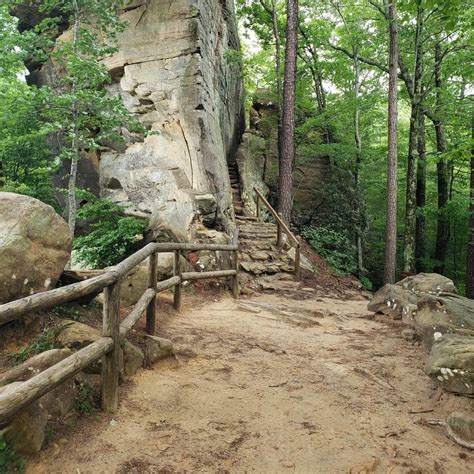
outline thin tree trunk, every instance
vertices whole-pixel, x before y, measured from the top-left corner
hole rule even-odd
[[[418,130],[420,122],[419,116],[421,112],[421,88],[422,66],[422,35],[424,19],[423,9],[418,6],[417,11],[415,41],[414,54],[415,52],[413,82],[413,95],[411,103],[410,130],[407,163],[406,213],[405,214],[405,222],[403,262],[403,268],[405,272],[412,273],[416,271],[416,262],[417,200],[418,152]]]
[[[287,21],[285,55],[285,70],[282,111],[281,144],[279,168],[278,209],[286,223],[290,222],[292,203],[292,170],[295,157],[295,146],[294,142],[295,124],[296,82],[297,52],[298,8],[298,0],[287,0]]]
[[[72,107],[73,130],[73,134],[71,142],[71,148],[72,150],[70,171],[68,185],[68,225],[72,235],[74,235],[76,223],[76,214],[77,210],[76,195],[76,188],[78,164],[80,157],[80,151],[78,135],[78,110],[77,101],[75,96],[77,91],[77,85],[75,80],[73,80],[72,87],[73,102]],[[73,38],[73,51],[76,52],[79,39],[80,19],[80,13],[77,0],[73,0],[74,15]]]
[[[474,299],[474,144],[471,148],[470,180],[470,196],[469,219],[468,245],[467,249],[466,288],[466,296],[469,298]],[[474,143],[474,115],[473,113],[471,127],[473,145]]]
[[[417,105],[412,103],[411,109],[408,150],[407,163],[406,192],[406,204],[405,219],[404,236],[403,259],[403,268],[404,272],[413,273],[415,269],[416,215],[416,198],[417,176],[418,159],[417,158],[417,150],[418,109]]]
[[[386,2],[389,25],[389,76],[388,109],[388,151],[387,216],[386,243],[385,257],[384,280],[385,283],[394,283],[396,275],[397,220],[397,135],[398,113],[397,101],[398,89],[397,85],[398,67],[398,57],[396,14],[396,0],[385,0]]]
[[[433,122],[436,136],[436,144],[437,152],[441,155],[437,162],[438,205],[437,228],[436,236],[435,253],[434,257],[437,262],[434,271],[438,273],[444,273],[445,262],[447,249],[450,236],[449,218],[446,212],[446,208],[450,199],[450,174],[452,171],[452,164],[443,155],[447,150],[444,125],[442,118],[443,108],[442,90],[443,84],[441,74],[441,47],[439,43],[435,47],[435,65],[434,69],[436,98],[435,114]]]
[[[359,106],[360,82],[360,67],[357,48],[354,46],[354,58],[353,62],[354,80],[354,98],[355,102],[354,115],[354,138],[356,149],[354,176],[356,191],[356,211],[358,223],[356,233],[357,258],[358,264],[358,273],[360,277],[364,273],[363,256],[363,232],[362,227],[365,220],[363,214],[364,212],[362,200],[362,193],[360,187],[360,170],[362,158],[362,143],[360,133],[360,128],[359,117],[360,113]]]
[[[416,266],[417,272],[425,271],[424,260],[426,256],[426,221],[424,213],[424,209],[426,202],[426,145],[425,122],[425,117],[423,113],[418,113],[418,165],[417,176],[416,199],[417,212],[416,215]]]

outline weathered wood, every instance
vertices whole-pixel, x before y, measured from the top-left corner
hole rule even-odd
[[[148,304],[146,312],[147,312],[146,319],[146,328],[147,334],[151,335],[155,335],[156,317],[156,299],[157,277],[157,271],[158,253],[156,252],[149,256],[149,279],[148,284],[149,288],[154,290],[155,294]]]
[[[298,244],[295,249],[295,275],[296,279],[299,279],[300,275],[301,263],[301,244],[299,240]]]
[[[148,288],[144,293],[128,316],[124,319],[120,325],[120,339],[123,340],[129,332],[141,317],[152,301],[155,301],[156,295],[156,290],[152,288]]]
[[[232,278],[232,285],[233,295],[234,299],[239,299],[240,297],[239,276],[239,264],[238,251],[234,251],[233,254],[233,261],[234,269],[236,273],[235,274]]]
[[[280,213],[278,213],[280,220],[277,220],[277,240],[276,244],[279,249],[281,249],[283,244],[282,239],[282,226],[281,228],[282,214]]]
[[[260,220],[261,210],[260,202],[260,198],[258,194],[256,196],[256,214],[257,220]]]
[[[175,286],[174,291],[174,302],[173,302],[175,310],[180,311],[182,302],[182,283],[181,262],[180,263],[181,255],[181,250],[174,250],[174,262],[173,271],[174,277],[179,277],[179,283]]]
[[[101,401],[101,406],[104,411],[114,412],[118,406],[119,361],[120,353],[120,281],[107,287],[104,291],[103,324],[102,335],[105,337],[111,337],[114,343],[112,350],[105,354],[102,361]]]
[[[183,243],[157,243],[152,245],[154,245],[155,251],[164,252],[169,252],[177,250],[188,251],[199,251],[203,250],[216,251],[229,251],[238,250],[237,245],[227,244],[205,244]]]
[[[190,272],[182,273],[182,280],[185,281],[216,278],[228,277],[233,276],[237,274],[236,270],[232,269],[233,270],[208,271],[210,272]]]
[[[39,311],[49,309],[52,307],[72,301],[87,295],[92,292],[102,289],[118,279],[118,275],[115,272],[111,271],[101,275],[75,284],[41,293],[30,296],[7,303],[0,306],[0,326],[10,322],[32,311]]]
[[[289,238],[293,245],[297,245],[298,241],[297,239],[275,210],[268,201],[262,193],[254,186],[254,190],[259,197],[279,224],[280,224],[281,228]]]
[[[112,349],[113,345],[113,340],[109,337],[103,337],[98,340],[28,380],[24,382],[13,390],[0,393],[0,428],[8,423],[12,416],[20,410],[55,388],[69,378],[73,376],[97,360]]]
[[[144,247],[115,266],[113,269],[119,276],[119,278],[123,278],[125,276],[138,265],[151,255],[157,251],[157,243],[150,243]]]

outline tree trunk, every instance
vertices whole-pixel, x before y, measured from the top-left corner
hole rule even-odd
[[[411,109],[409,138],[407,162],[406,193],[406,205],[405,220],[404,237],[403,260],[403,272],[414,273],[416,266],[415,253],[416,231],[416,198],[417,176],[418,159],[417,154],[418,107],[414,102],[412,102]]]
[[[419,148],[419,133],[422,93],[423,56],[422,43],[422,34],[424,26],[424,11],[418,3],[416,21],[414,56],[413,95],[411,102],[410,133],[408,154],[405,225],[403,269],[406,272],[412,273],[416,271],[416,245],[418,240],[417,235],[417,208],[420,206],[417,203],[417,182],[419,178],[425,176],[423,169],[420,176],[418,172]]]
[[[68,185],[68,225],[73,237],[75,232],[77,207],[76,200],[76,188],[78,164],[80,157],[80,149],[78,137],[79,132],[78,125],[78,113],[77,100],[75,96],[77,92],[77,86],[75,80],[73,80],[72,89],[73,99],[72,110],[73,129],[71,147],[71,161]],[[74,14],[73,39],[72,47],[74,52],[76,52],[79,39],[80,23],[80,12],[77,0],[73,0]]]
[[[435,48],[435,65],[434,70],[435,80],[436,100],[435,115],[433,118],[433,123],[435,130],[437,152],[441,155],[438,159],[437,166],[438,202],[437,230],[436,234],[435,255],[436,264],[434,271],[442,274],[444,270],[447,249],[450,236],[449,222],[449,218],[446,212],[446,208],[450,199],[450,174],[452,166],[443,155],[447,150],[444,125],[442,118],[443,109],[442,104],[442,84],[441,70],[442,54],[439,42]]]
[[[418,166],[417,175],[416,198],[416,204],[417,208],[416,217],[416,247],[415,251],[417,272],[421,272],[425,271],[424,260],[426,256],[426,221],[424,213],[424,209],[426,202],[426,145],[425,122],[425,117],[423,113],[419,113],[418,118]]]
[[[360,170],[362,158],[362,142],[361,142],[359,117],[360,113],[359,106],[360,82],[360,68],[357,47],[353,47],[354,55],[353,65],[354,77],[354,97],[355,101],[354,118],[354,140],[356,148],[356,152],[354,173],[354,177],[356,192],[356,208],[357,220],[356,239],[358,270],[359,277],[364,273],[363,256],[363,228],[365,220],[364,211],[364,207],[362,201],[362,193],[360,187]]]
[[[292,205],[292,170],[295,157],[295,146],[294,142],[295,124],[295,105],[297,54],[298,5],[298,0],[287,0],[287,24],[286,35],[284,88],[283,93],[281,138],[280,142],[281,146],[279,164],[278,209],[282,216],[287,225],[290,221]]]
[[[466,296],[469,298],[474,299],[474,145],[473,145],[471,149],[470,181],[470,197],[469,220],[468,245],[467,250],[467,264],[466,275],[467,279],[466,284]],[[471,127],[473,144],[474,142],[474,116],[473,114]]]
[[[387,218],[384,283],[394,283],[396,274],[396,256],[397,234],[397,125],[398,119],[397,96],[398,90],[397,86],[398,64],[397,28],[396,21],[396,0],[386,0],[387,10],[389,25],[389,70],[388,113],[388,162],[387,203]]]

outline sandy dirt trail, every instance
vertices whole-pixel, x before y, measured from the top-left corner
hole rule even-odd
[[[308,473],[371,472],[414,473],[421,472],[454,473],[474,472],[474,454],[447,439],[443,427],[429,425],[426,420],[442,420],[454,408],[472,409],[472,400],[441,393],[423,372],[425,355],[420,347],[403,339],[398,328],[370,319],[364,300],[339,300],[315,297],[300,301],[274,295],[263,295],[236,302],[228,296],[199,305],[197,297],[186,296],[184,309],[179,316],[170,311],[161,317],[159,334],[174,340],[179,362],[167,362],[142,371],[121,387],[121,402],[117,414],[84,417],[71,429],[52,440],[48,448],[29,464],[28,473],[242,473]]]

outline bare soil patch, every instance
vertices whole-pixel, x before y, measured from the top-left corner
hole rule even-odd
[[[143,370],[121,389],[121,402],[117,413],[83,417],[76,425],[54,436],[48,448],[29,463],[28,473],[181,473],[188,472],[219,473],[255,472],[262,473],[407,472],[472,473],[474,454],[448,440],[443,427],[432,423],[443,419],[454,409],[473,410],[473,400],[440,392],[423,372],[425,354],[420,346],[402,339],[399,328],[376,320],[367,313],[364,299],[336,299],[317,296],[302,300],[267,294],[237,301],[218,293],[210,295],[185,295],[183,312],[178,315],[169,308],[169,295],[160,304],[159,335],[172,339],[178,352],[178,361],[166,361],[149,370]]]

